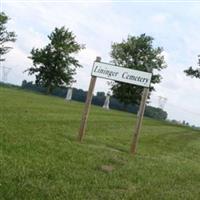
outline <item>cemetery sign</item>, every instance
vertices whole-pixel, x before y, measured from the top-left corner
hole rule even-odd
[[[123,82],[140,86],[144,87],[144,88],[139,109],[138,113],[132,141],[131,148],[130,150],[132,154],[135,154],[142,122],[146,104],[146,100],[147,100],[152,76],[152,72],[147,72],[135,70],[130,69],[112,65],[113,64],[105,63],[101,62],[101,58],[97,57],[94,63],[91,75],[91,78],[86,100],[81,122],[81,123],[78,136],[78,140],[81,142],[85,133],[87,124],[88,117],[94,89],[97,77],[103,78],[116,81]]]
[[[115,66],[107,63],[98,62],[94,62],[94,65],[92,71],[92,76],[95,76],[99,77],[116,81],[123,82],[136,85],[145,87],[149,87],[151,80],[152,73],[145,72],[131,69],[122,67]]]

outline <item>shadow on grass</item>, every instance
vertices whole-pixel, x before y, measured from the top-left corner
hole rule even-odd
[[[96,138],[93,136],[86,136],[84,137],[82,142],[79,142],[78,139],[78,134],[73,134],[75,135],[65,135],[65,140],[66,138],[69,142],[79,144],[86,146],[88,146],[89,149],[91,147],[97,149],[102,149],[109,150],[115,152],[125,153],[129,153],[129,146],[125,147],[118,145],[117,143],[113,144],[111,144],[101,140],[100,138]],[[112,142],[114,143],[114,141]]]
[[[200,133],[194,132],[180,131],[176,131],[178,132],[174,132],[158,135],[160,134],[154,135],[154,137],[152,137],[152,134],[149,138],[147,137],[141,139],[141,140],[147,151],[150,149],[154,148],[154,151],[158,152],[167,153],[173,152],[180,153],[184,153],[182,152],[189,153],[188,148],[191,148],[193,142],[199,141],[200,143]],[[155,144],[154,145],[152,148],[151,144]]]

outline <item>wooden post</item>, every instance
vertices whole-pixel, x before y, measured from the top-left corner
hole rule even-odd
[[[95,85],[96,81],[96,77],[95,76],[91,76],[91,78],[88,93],[87,91],[87,96],[84,109],[82,117],[82,119],[79,131],[78,140],[80,142],[82,141],[84,134],[85,136],[85,131],[87,126],[87,122],[89,114],[92,98],[93,92]],[[95,63],[96,62],[101,62],[101,58],[100,57],[96,57]]]
[[[144,88],[141,101],[138,114],[135,128],[133,137],[131,147],[131,152],[134,156],[135,155],[138,141],[141,128],[143,118],[146,104],[147,96],[148,98],[149,88]]]

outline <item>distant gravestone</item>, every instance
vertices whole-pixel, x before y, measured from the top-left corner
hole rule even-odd
[[[103,107],[105,109],[109,109],[110,99],[110,94],[108,93],[105,100]]]
[[[65,99],[68,101],[70,101],[72,98],[73,88],[69,87],[71,88],[68,88],[67,94]]]

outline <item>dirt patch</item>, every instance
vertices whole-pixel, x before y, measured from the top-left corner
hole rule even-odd
[[[110,165],[102,165],[101,168],[102,171],[110,173],[111,172],[115,169],[114,166]]]

